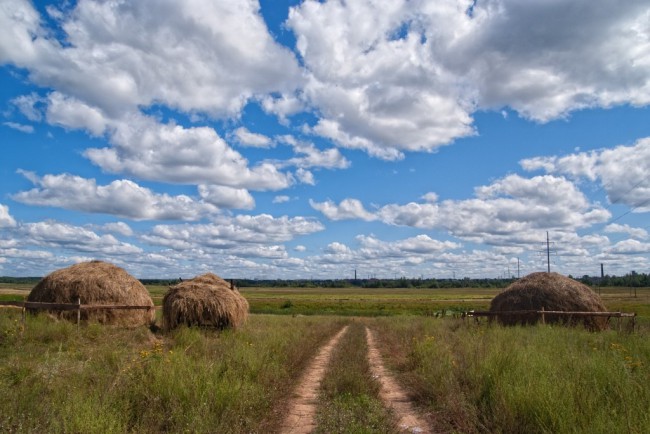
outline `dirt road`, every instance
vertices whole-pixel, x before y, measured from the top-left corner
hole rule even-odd
[[[304,434],[311,433],[316,427],[315,419],[321,382],[326,372],[332,352],[348,328],[348,325],[337,333],[319,352],[307,368],[296,388],[289,404],[288,414],[280,431],[285,434]],[[407,395],[385,368],[382,359],[374,333],[366,326],[366,337],[368,348],[368,359],[373,377],[381,384],[380,396],[385,406],[391,410],[397,419],[397,423],[401,430],[406,433],[428,434],[432,432],[421,417],[417,413]]]

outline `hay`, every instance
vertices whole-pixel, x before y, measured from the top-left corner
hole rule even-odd
[[[505,289],[492,300],[490,307],[491,312],[527,310],[567,311],[578,312],[600,312],[607,311],[599,296],[586,285],[556,273],[536,272],[522,278],[513,283]],[[582,324],[590,330],[603,330],[606,326],[606,319],[601,317],[574,317],[545,314],[545,322],[572,325]],[[525,324],[533,324],[540,320],[538,314],[498,315],[499,322],[506,325]]]
[[[91,261],[77,264],[54,272],[45,277],[33,288],[28,297],[28,301],[37,302],[62,303],[77,303],[80,298],[82,304],[109,305],[154,306],[153,302],[147,290],[142,283],[128,273],[123,269],[112,264],[100,261]],[[155,310],[128,310],[96,309],[96,310],[81,310],[81,319],[96,321],[100,323],[127,326],[149,325],[153,323],[155,316]],[[57,317],[72,320],[77,320],[77,311],[49,311]]]
[[[245,322],[248,316],[249,305],[247,300],[241,295],[237,289],[228,282],[210,272],[182,282],[170,288],[163,298],[163,326],[164,330],[170,330],[182,325],[192,326],[211,327],[222,329],[229,327],[237,328]]]

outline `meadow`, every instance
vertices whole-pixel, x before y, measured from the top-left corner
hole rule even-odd
[[[647,432],[650,420],[650,288],[639,288],[636,297],[626,288],[601,288],[603,300],[610,310],[637,311],[639,315],[634,333],[611,330],[599,333],[553,326],[509,327],[453,317],[461,309],[485,309],[497,290],[479,289],[330,289],[244,288],[240,291],[250,302],[252,315],[242,329],[223,331],[181,328],[167,335],[144,328],[129,329],[55,321],[46,315],[28,316],[23,324],[19,310],[0,309],[0,416],[0,432],[219,432],[223,433],[278,432],[295,382],[320,346],[345,324],[352,325],[334,353],[324,380],[318,408],[318,432],[399,432],[390,413],[378,400],[378,387],[368,370],[363,327],[374,329],[387,366],[409,393],[419,410],[436,432]],[[28,288],[0,288],[3,299],[21,299]],[[159,305],[165,287],[149,287],[155,303]]]

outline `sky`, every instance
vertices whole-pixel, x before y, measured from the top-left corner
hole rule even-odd
[[[139,0],[37,2],[4,0],[0,4],[0,258],[0,276],[40,276],[78,262],[96,259],[112,262],[140,278],[187,278],[210,271],[226,278],[289,279],[398,278],[496,278],[547,270],[547,244],[551,270],[575,276],[609,274],[650,271],[650,3],[646,0],[471,0],[280,1],[276,0]]]

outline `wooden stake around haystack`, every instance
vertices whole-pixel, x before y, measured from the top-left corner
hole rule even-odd
[[[31,291],[26,301],[30,302],[105,305],[151,306],[152,309],[130,310],[99,309],[71,311],[48,311],[52,314],[60,318],[76,321],[78,316],[82,320],[91,320],[106,324],[111,324],[127,326],[150,325],[155,321],[155,315],[154,304],[147,290],[141,282],[121,268],[112,264],[101,261],[91,261],[77,264],[56,271],[43,278]]]
[[[221,329],[229,327],[237,328],[245,322],[248,316],[249,305],[247,300],[241,295],[235,286],[212,273],[207,273],[170,287],[163,299],[163,328],[168,331],[181,325],[211,327]]]
[[[586,285],[557,273],[537,272],[528,275],[512,283],[492,300],[490,307],[490,312],[525,311],[599,312],[606,312],[605,308],[600,297]],[[590,330],[603,330],[607,327],[606,319],[602,317],[582,316],[578,317],[554,315],[545,313],[543,317],[545,323],[558,323],[570,325],[582,324]],[[527,324],[533,324],[540,320],[539,314],[522,314],[498,315],[498,321],[504,325]]]

